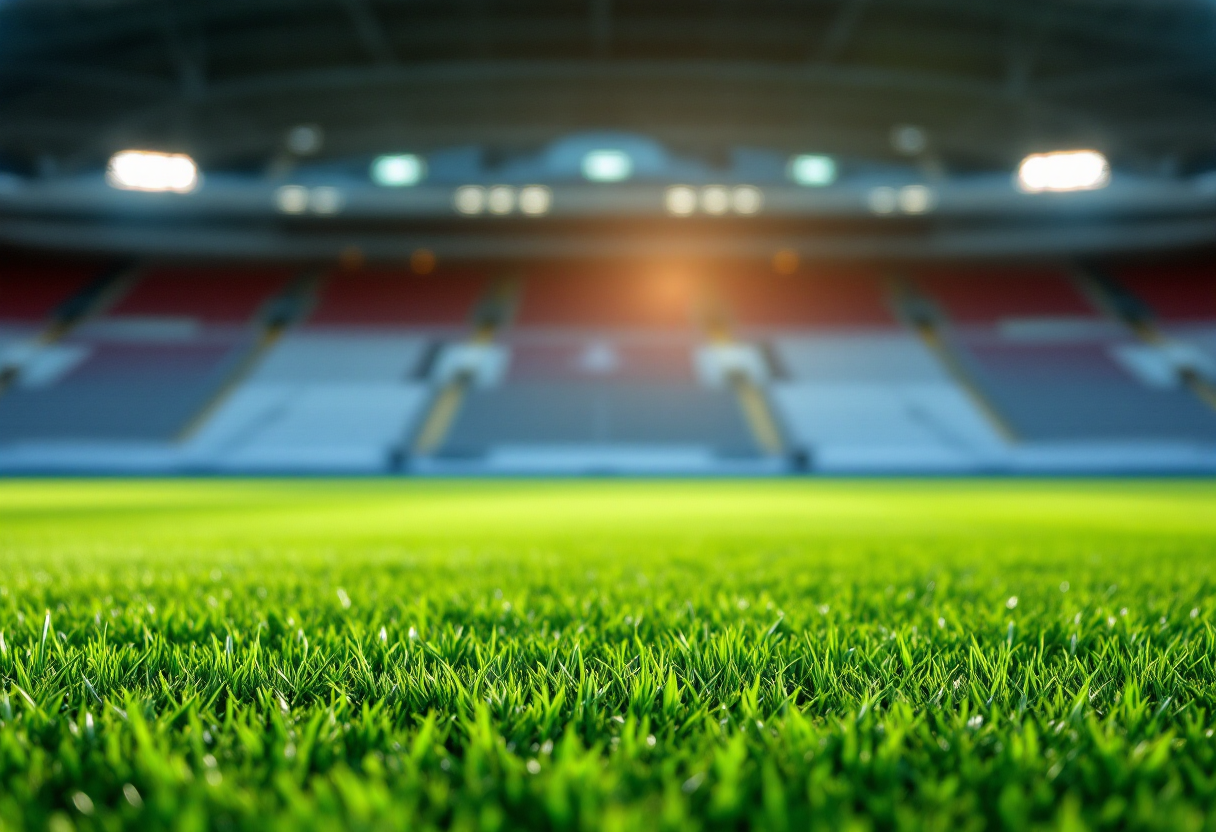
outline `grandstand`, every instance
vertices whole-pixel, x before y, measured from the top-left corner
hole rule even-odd
[[[27,256],[1,268],[4,389],[0,397],[0,469],[7,471],[458,473],[1106,472],[1211,470],[1216,464],[1216,282],[1205,260],[1091,265],[942,262],[879,266],[811,262],[785,274],[754,260],[665,265],[622,260],[466,261],[419,270],[408,265],[127,264]]]

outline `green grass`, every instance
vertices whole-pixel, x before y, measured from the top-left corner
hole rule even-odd
[[[770,482],[10,481],[0,487],[0,830],[41,829],[813,829],[1216,829],[1216,598],[1216,484],[1208,482],[966,482]]]

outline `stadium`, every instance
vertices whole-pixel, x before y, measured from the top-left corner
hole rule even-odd
[[[1207,1],[634,0],[226,0],[190,5],[148,0],[9,0],[0,4],[0,723],[0,831],[146,829],[1216,829],[1214,561],[1216,527],[1216,7]]]

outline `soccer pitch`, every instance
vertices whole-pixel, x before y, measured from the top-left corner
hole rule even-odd
[[[0,829],[762,829],[1216,829],[1216,600],[1216,483],[1197,481],[553,481],[25,481],[0,484]]]

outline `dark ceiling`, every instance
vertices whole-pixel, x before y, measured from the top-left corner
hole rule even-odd
[[[672,146],[711,153],[736,144],[888,157],[892,126],[906,122],[926,128],[931,151],[948,168],[1008,167],[1026,151],[1057,146],[1097,145],[1126,167],[1169,173],[1216,163],[1216,3],[1175,0],[662,0],[275,0],[10,2],[0,7],[0,157],[33,170],[68,171],[98,166],[113,149],[134,144],[189,150],[208,167],[258,165],[277,151],[292,124],[317,123],[325,129],[327,157],[470,143],[507,150],[534,146],[574,130],[621,129],[646,133]]]

